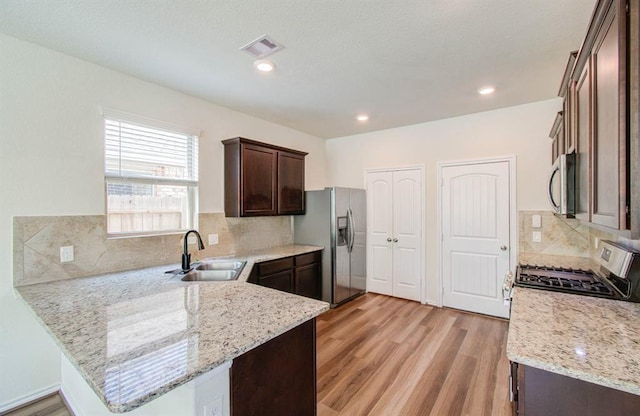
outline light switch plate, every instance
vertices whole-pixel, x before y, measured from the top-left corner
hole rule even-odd
[[[541,228],[541,215],[540,215],[537,214],[532,216],[532,227],[535,228]]]
[[[538,243],[540,243],[542,240],[541,236],[541,232],[537,231],[534,231],[532,234],[532,241]]]
[[[74,246],[62,246],[64,247],[60,247],[60,261],[61,263],[74,261]]]
[[[210,245],[214,245],[218,244],[218,234],[208,234],[208,244]]]

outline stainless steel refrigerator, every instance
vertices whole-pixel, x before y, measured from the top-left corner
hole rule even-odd
[[[320,245],[325,247],[322,260],[322,299],[335,306],[365,292],[366,286],[366,195],[364,189],[358,189],[334,187],[322,190],[306,192],[306,215],[294,216],[294,242],[298,244]]]

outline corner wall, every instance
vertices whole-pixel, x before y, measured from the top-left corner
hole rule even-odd
[[[425,165],[426,224],[426,293],[428,303],[437,303],[438,272],[439,266],[437,228],[437,162],[515,155],[517,168],[517,210],[547,210],[546,181],[551,164],[549,130],[556,114],[561,109],[561,102],[558,98],[534,103],[421,124],[328,140],[326,148],[331,185],[365,188],[365,169]],[[511,249],[516,251],[518,242],[513,241]]]
[[[223,212],[223,139],[242,136],[308,152],[306,160],[306,188],[321,189],[327,184],[325,146],[325,140],[301,132],[236,112],[178,92],[26,42],[0,34],[0,267],[0,411],[35,393],[60,383],[60,356],[56,346],[28,310],[13,294],[12,273],[12,217],[24,216],[105,215],[102,106],[113,108],[180,125],[202,130],[200,142],[200,213]]]

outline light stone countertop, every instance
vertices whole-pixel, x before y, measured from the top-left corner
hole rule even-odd
[[[172,265],[38,284],[16,288],[17,293],[25,301],[87,382],[112,412],[120,413],[132,410],[205,373],[257,346],[291,329],[329,309],[328,303],[246,283],[253,263],[320,250],[317,246],[290,245],[228,257],[248,261],[237,282],[183,282],[174,280],[166,271],[180,266]]]
[[[640,395],[640,304],[526,288],[515,287],[513,295],[507,346],[507,355],[510,360],[526,365],[634,394]]]

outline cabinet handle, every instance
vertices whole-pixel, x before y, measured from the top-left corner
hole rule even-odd
[[[399,239],[395,238],[394,237],[393,242],[398,242],[398,240]]]
[[[387,242],[392,242],[392,240],[389,236],[389,238],[387,238]]]

